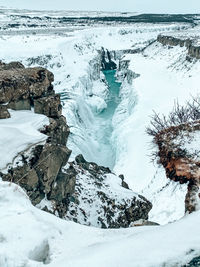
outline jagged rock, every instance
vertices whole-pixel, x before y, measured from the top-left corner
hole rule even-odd
[[[170,179],[181,184],[188,183],[188,191],[186,195],[185,204],[185,211],[190,213],[200,208],[200,203],[200,149],[197,144],[197,141],[200,135],[200,121],[194,121],[196,122],[182,124],[168,128],[160,132],[155,136],[154,141],[158,145],[159,151],[158,155],[159,157],[159,161],[164,167],[166,172],[166,176]]]
[[[66,176],[61,170],[68,160],[71,152],[67,147],[63,146],[50,144],[49,143],[44,146],[41,145],[37,146],[33,149],[31,158],[27,161],[25,156],[23,156],[24,165],[18,167],[9,169],[8,174],[0,173],[1,176],[4,181],[10,181],[20,185],[20,186],[26,190],[33,204],[35,205],[39,204],[42,199],[47,195],[51,199],[55,200],[56,205],[59,205],[59,202],[66,198],[69,194],[73,192],[73,183],[71,177]]]
[[[163,45],[176,46],[184,47],[188,48],[188,55],[193,58],[200,59],[200,46],[195,44],[195,40],[189,39],[188,39],[186,35],[186,37],[178,38],[171,36],[162,35],[158,35],[157,40],[159,42],[163,44]]]
[[[51,84],[54,79],[52,73],[47,70],[43,68],[17,68],[15,69],[11,68],[7,70],[0,69],[0,103],[9,103],[9,102],[35,98],[43,96],[52,94],[54,92]]]
[[[50,118],[50,124],[45,127],[41,132],[49,136],[50,138],[51,143],[55,143],[63,145],[66,145],[67,141],[70,131],[66,121],[66,118],[63,116],[61,116],[57,119]]]
[[[58,94],[54,94],[56,95],[45,97],[44,97],[34,100],[34,109],[35,113],[42,114],[43,114],[49,117],[56,118],[60,117],[62,113],[62,107],[60,101],[60,95]]]
[[[51,186],[53,182],[55,182],[59,172],[60,172],[62,167],[66,164],[71,153],[71,152],[67,147],[59,145],[55,145],[50,143],[45,145],[36,164],[35,169],[40,181],[41,185],[44,189],[45,194],[48,194],[51,190]]]
[[[19,62],[11,62],[7,64],[0,61],[0,70],[5,70],[16,69],[18,68],[23,69],[25,68],[23,64]]]
[[[103,47],[102,46],[101,53],[101,69],[104,70],[113,70],[117,68],[117,65],[116,64],[111,58],[110,52],[107,49],[105,53],[105,51]]]
[[[2,105],[0,105],[0,119],[3,119],[10,118],[10,114],[9,111],[8,111],[6,106]]]
[[[128,184],[124,181],[124,176],[122,173],[120,176],[119,174],[119,179],[120,177],[122,181],[121,186],[127,189],[129,189],[129,188]]]
[[[76,182],[75,191],[69,199],[69,203],[68,210],[65,216],[65,218],[69,219],[82,224],[105,228],[110,228],[129,227],[130,223],[142,218],[144,219],[148,219],[148,213],[152,206],[150,202],[143,197],[134,193],[130,190],[126,189],[121,186],[121,179],[115,175],[107,168],[98,165],[94,163],[88,162],[84,159],[82,155],[76,157],[75,161],[70,163],[68,168],[64,170],[66,174],[73,173],[76,177]]]

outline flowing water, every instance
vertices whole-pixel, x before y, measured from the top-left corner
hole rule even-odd
[[[97,138],[100,144],[101,144],[102,160],[102,165],[107,166],[112,170],[114,166],[115,162],[115,151],[111,143],[111,138],[113,130],[112,121],[113,116],[118,105],[120,101],[120,99],[119,95],[121,83],[117,82],[115,76],[116,71],[114,70],[110,70],[108,71],[104,71],[104,74],[109,87],[109,95],[106,102],[107,106],[107,108],[103,110],[99,115],[98,113],[98,118],[100,126],[100,131],[96,134],[98,134]]]

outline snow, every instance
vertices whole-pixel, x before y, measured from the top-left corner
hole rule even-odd
[[[5,169],[8,164],[13,162],[13,159],[21,152],[28,149],[33,145],[46,141],[47,136],[43,134],[38,131],[40,129],[45,125],[49,125],[49,120],[46,116],[33,113],[32,111],[15,111],[9,110],[10,114],[11,114],[11,118],[5,119],[0,119],[0,133],[1,131],[0,140],[0,148],[1,146],[0,155],[1,160],[0,163],[0,170]]]
[[[136,208],[137,210],[137,205],[136,201],[145,202],[143,199],[131,190],[126,189],[121,186],[122,180],[118,177],[112,173],[108,174],[99,173],[97,177],[92,176],[89,171],[86,171],[78,166],[74,166],[77,172],[76,179],[76,184],[75,191],[72,196],[75,200],[70,202],[67,213],[65,218],[76,221],[81,224],[86,225],[98,227],[102,227],[102,225],[107,228],[110,228],[112,224],[118,225],[119,218],[125,216],[124,210],[120,208],[122,207],[127,210]],[[90,164],[91,171],[94,167]],[[109,212],[105,212],[106,209]]]
[[[119,267],[123,266],[130,267],[135,266],[139,267],[166,266],[181,266],[186,263],[199,254],[200,248],[200,231],[198,223],[200,219],[200,212],[196,212],[183,218],[182,220],[163,226],[154,226],[134,227],[126,229],[112,230],[106,230],[83,226],[62,220],[52,215],[42,211],[32,206],[24,192],[18,186],[11,183],[4,182],[0,182],[0,242],[1,246],[0,255],[0,266],[9,267],[17,267],[21,266],[32,267],[44,266],[46,264],[50,267],[63,267],[67,266],[72,267]],[[39,252],[43,252],[42,257]]]
[[[145,132],[146,127],[150,124],[150,117],[154,110],[158,113],[166,115],[173,109],[174,101],[178,99],[179,103],[182,105],[191,98],[191,95],[196,96],[199,92],[199,76],[200,62],[198,61],[192,63],[185,61],[186,53],[186,48],[174,47],[169,49],[158,43],[154,43],[141,54],[127,55],[125,59],[131,60],[129,69],[141,75],[133,81],[133,85],[130,91],[130,99],[133,94],[137,95],[137,104],[133,107],[131,112],[127,108],[131,105],[122,106],[123,103],[118,107],[119,113],[116,113],[114,118],[117,122],[113,135],[113,139],[117,148],[116,163],[114,170],[118,174],[123,173],[128,183],[134,191],[140,192],[152,202],[155,214],[151,217],[159,223],[168,223],[169,221],[178,219],[184,215],[184,199],[186,192],[186,187],[182,185],[182,190],[176,195],[177,190],[171,185],[158,194],[155,192],[156,184],[162,187],[168,183],[163,170],[162,173],[162,178],[156,173],[159,173],[156,162],[152,163],[150,155],[156,149],[152,143],[152,138],[148,136]],[[163,211],[163,219],[160,212],[161,207],[159,203],[165,198],[166,206],[162,205]],[[173,199],[168,196],[173,194]],[[146,191],[148,185],[150,189]],[[127,83],[124,87],[127,88]]]
[[[144,48],[150,42],[156,39],[157,35],[161,33],[168,34],[182,28],[188,28],[187,24],[151,24],[139,23],[128,26],[118,25],[114,26],[82,27],[80,31],[78,27],[72,25],[66,29],[63,25],[51,24],[41,31],[34,28],[31,30],[27,28],[18,30],[3,31],[0,40],[0,49],[3,56],[2,60],[8,62],[13,60],[20,61],[27,66],[41,65],[52,71],[55,75],[54,87],[57,93],[61,93],[63,108],[63,113],[66,117],[71,133],[68,140],[68,147],[73,150],[71,161],[78,154],[82,153],[87,161],[93,161],[101,165],[107,165],[110,160],[110,148],[115,152],[114,159],[116,158],[114,170],[117,174],[123,173],[127,182],[135,192],[140,192],[153,203],[153,208],[149,218],[164,224],[182,217],[184,213],[184,199],[186,191],[185,185],[178,188],[176,184],[168,183],[163,169],[152,163],[149,155],[155,148],[151,146],[152,139],[145,134],[145,128],[149,125],[150,117],[152,110],[167,114],[172,108],[174,100],[178,98],[180,104],[184,103],[191,95],[195,95],[199,90],[199,62],[185,62],[186,48],[174,47],[170,49],[157,43],[150,45],[142,54],[127,55],[125,59],[130,60],[130,69],[141,75],[130,85],[125,80],[120,91],[121,101],[117,108],[110,127],[114,129],[109,147],[102,142],[106,127],[97,117],[98,113],[105,107],[108,94],[108,89],[103,76],[97,77],[94,68],[99,62],[98,50],[102,47],[112,50],[116,50]],[[11,149],[6,156],[10,159],[4,159],[4,166],[17,155]],[[27,148],[27,140],[22,148],[17,145],[18,150]],[[43,140],[44,136],[37,132],[39,141]],[[2,20],[9,22],[8,16],[4,14]],[[165,200],[165,205],[162,206],[161,202]],[[187,29],[186,33],[190,33],[191,29]],[[43,17],[44,13],[37,16]],[[55,13],[53,17],[59,15]],[[27,14],[31,16],[36,14]]]

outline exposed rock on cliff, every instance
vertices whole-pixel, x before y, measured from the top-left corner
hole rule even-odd
[[[150,202],[140,195],[133,193],[133,191],[124,187],[124,176],[123,179],[113,174],[109,169],[90,162],[85,161],[82,155],[76,157],[74,162],[70,163],[69,168],[64,170],[67,173],[73,171],[76,176],[76,181],[75,192],[73,193],[69,202],[69,206],[68,211],[65,217],[73,220],[82,224],[105,228],[110,228],[129,227],[131,223],[139,219],[148,219],[148,214],[152,206]]]
[[[3,119],[10,118],[10,114],[6,107],[7,106],[2,106],[4,105],[0,106],[0,119]]]
[[[25,68],[18,62],[7,64],[0,63],[0,105],[0,116],[3,118],[9,118],[9,113],[6,108],[21,109],[29,109],[32,104],[36,113],[43,114],[49,117],[49,125],[45,125],[40,132],[48,136],[45,144],[34,145],[29,152],[25,151],[20,153],[21,157],[20,162],[17,166],[12,166],[5,172],[0,172],[0,175],[3,181],[10,181],[19,185],[24,188],[33,204],[42,209],[52,213],[60,217],[72,220],[87,225],[91,225],[104,228],[110,228],[129,227],[132,222],[141,219],[148,220],[148,213],[152,207],[151,203],[141,196],[136,194],[129,190],[123,176],[118,177],[112,173],[108,168],[101,167],[94,163],[90,163],[85,160],[82,155],[77,156],[74,162],[68,163],[71,152],[66,146],[69,132],[65,117],[61,115],[62,111],[60,99],[60,96],[54,92],[51,82],[53,81],[53,74],[42,68]]]
[[[53,74],[47,70],[39,67],[35,68],[25,68],[21,63],[13,62],[8,64],[1,63],[0,68],[0,104],[5,104],[9,108],[20,110],[30,109],[33,99],[54,94],[53,87],[51,83],[54,79]]]
[[[157,40],[159,42],[163,44],[163,45],[174,46],[186,47],[188,50],[188,56],[193,58],[200,59],[200,47],[196,41],[195,43],[196,39],[191,39],[186,36],[184,37],[185,36],[179,37],[181,38],[165,35],[158,35]]]
[[[107,49],[106,52],[102,46],[101,55],[101,66],[102,70],[113,70],[117,68],[117,65],[116,64],[111,58],[110,52]]]

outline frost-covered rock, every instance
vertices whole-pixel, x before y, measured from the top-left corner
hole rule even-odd
[[[133,222],[140,219],[148,220],[148,214],[152,206],[150,202],[142,196],[135,193],[131,190],[127,188],[127,183],[124,188],[124,180],[112,173],[109,169],[90,162],[85,161],[82,155],[76,157],[74,162],[70,163],[68,169],[64,169],[66,174],[73,171],[76,176],[76,181],[75,192],[71,195],[67,213],[65,217],[76,222],[86,225],[89,225],[104,228],[113,228],[128,227]]]

